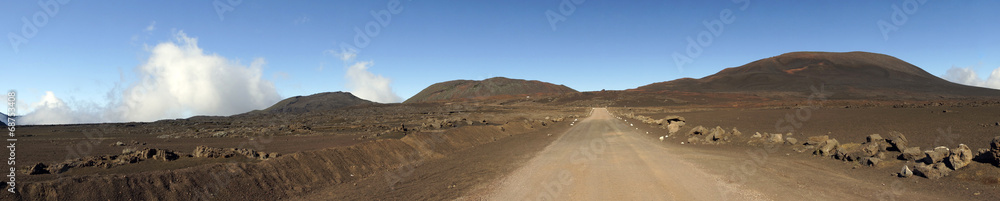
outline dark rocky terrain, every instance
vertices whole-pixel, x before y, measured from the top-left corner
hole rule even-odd
[[[496,77],[480,81],[472,80],[456,80],[438,83],[431,85],[405,101],[404,103],[410,103],[427,102],[447,100],[462,99],[499,98],[507,98],[525,95],[559,94],[566,93],[577,92],[577,91],[563,85],[557,85],[550,83],[533,80],[529,80],[513,79],[501,77]]]

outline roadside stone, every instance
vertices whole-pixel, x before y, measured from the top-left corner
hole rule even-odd
[[[930,179],[938,179],[942,177],[946,176],[952,171],[943,163],[937,163],[933,164],[917,164],[915,169],[915,173]]]
[[[971,150],[967,145],[963,144],[959,144],[957,148],[950,150],[950,154],[946,161],[949,166],[950,166],[952,170],[956,170],[966,166],[971,163],[971,162],[974,157]]]
[[[835,158],[838,159],[846,161],[854,161],[858,158],[853,157],[856,153],[860,151],[860,147],[861,145],[857,143],[845,143],[838,146],[837,145]]]
[[[701,135],[705,134],[707,129],[700,125],[695,127],[690,130],[689,129],[688,135]]]
[[[27,173],[30,175],[45,174],[49,174],[50,172],[46,169],[49,167],[42,163],[37,163],[31,166],[27,169]]]
[[[695,137],[693,136],[689,138],[688,139],[687,141],[689,144],[698,142],[699,141],[698,137]]]
[[[769,142],[774,143],[781,143],[785,142],[783,138],[782,139],[782,134],[771,134],[768,140]]]
[[[760,138],[763,136],[758,132],[755,133],[755,134],[750,137],[754,138]]]
[[[814,151],[815,156],[816,155],[827,156],[832,156],[836,150],[837,146],[838,148],[839,142],[835,139],[829,139],[824,142],[822,146],[818,146],[818,149]]]
[[[797,139],[796,138],[788,137],[785,139],[785,143],[789,145],[802,145],[800,144],[799,144]]]
[[[920,149],[920,147],[909,147],[904,150],[900,156],[900,159],[910,161],[914,161],[918,159],[920,159],[920,157],[924,156],[924,154]]]
[[[874,156],[880,152],[879,145],[878,147],[877,141],[875,142],[868,142],[861,145],[861,152],[862,152],[864,156]]]
[[[881,159],[873,157],[866,157],[864,161],[865,165],[872,166],[877,166],[881,161]]]
[[[673,124],[668,124],[666,127],[668,131],[669,134],[674,134],[679,131],[681,124],[679,123],[675,123]]]
[[[828,140],[829,140],[829,136],[827,135],[823,135],[821,136],[814,136],[808,137],[806,141],[806,145],[809,145],[820,146]]]
[[[866,138],[867,142],[872,143],[876,142],[885,141],[884,137],[883,139],[879,134],[871,134]]]
[[[995,166],[1000,167],[1000,136],[995,136],[991,142],[991,145],[990,152],[992,152],[993,161]]]
[[[735,136],[740,136],[742,135],[742,131],[741,133],[736,127],[734,127],[731,132],[732,135]]]
[[[913,176],[913,172],[908,166],[904,165],[900,172],[898,173],[897,174],[898,177],[902,177],[905,178]]]
[[[706,136],[706,141],[719,141],[724,139],[725,137],[725,131],[719,126],[717,126],[709,131],[707,138]]]
[[[894,150],[899,151],[905,150],[908,146],[908,141],[905,136],[901,133],[896,131],[890,131],[888,135],[887,141],[891,146]]]
[[[944,147],[940,146],[938,147],[937,147],[933,150],[929,150],[924,152],[926,156],[923,161],[928,164],[940,163],[941,162],[950,154],[950,152],[947,147]]]

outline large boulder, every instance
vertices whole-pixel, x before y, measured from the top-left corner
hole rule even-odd
[[[666,127],[668,131],[669,134],[674,134],[679,131],[680,127],[685,123],[682,122],[680,123],[676,123],[668,124]]]
[[[861,143],[860,150],[861,154],[868,157],[875,156],[879,154],[880,152],[879,146],[877,143],[879,142],[867,142],[862,144]]]
[[[947,157],[949,156],[950,152],[950,150],[946,147],[941,146],[937,147],[933,150],[929,150],[924,152],[926,156],[923,161],[928,164],[940,163],[941,162]]]
[[[832,156],[836,151],[837,146],[838,148],[839,142],[835,139],[829,139],[822,143],[822,145],[817,148],[814,152],[815,155],[828,156]]]
[[[967,145],[963,144],[959,144],[957,148],[950,150],[950,154],[946,161],[949,166],[954,170],[956,170],[966,166],[971,163],[974,156],[971,150]]]
[[[828,140],[830,139],[828,135],[823,135],[821,136],[814,136],[808,137],[806,141],[806,145],[811,145],[819,147],[820,146]]]
[[[707,142],[717,142],[728,141],[729,139],[724,129],[719,126],[716,127],[708,131],[707,134],[704,139]]]
[[[706,133],[707,131],[707,129],[700,125],[695,127],[690,130],[689,129],[688,135],[702,135]]]
[[[797,139],[796,138],[788,137],[785,139],[785,143],[789,145],[802,145],[800,144],[799,144]]]
[[[861,151],[861,145],[857,143],[845,143],[838,146],[837,145],[836,151],[835,158],[838,159],[846,161],[854,161],[858,159],[857,153]]]
[[[905,150],[908,146],[908,141],[905,136],[901,133],[896,131],[892,131],[890,132],[889,132],[887,141],[895,151],[900,151]]]
[[[914,161],[924,156],[924,154],[920,149],[920,147],[909,147],[904,150],[903,151],[899,158],[900,159],[910,161]]]
[[[991,142],[991,146],[990,150],[991,154],[993,157],[994,165],[1000,167],[1000,136],[996,136]]]
[[[773,143],[783,143],[786,141],[782,138],[782,134],[771,134],[768,139],[768,142]]]
[[[870,143],[883,142],[886,140],[880,136],[882,135],[876,134],[870,134],[866,139],[867,142]]]
[[[947,167],[944,163],[926,164],[918,163],[915,169],[915,173],[930,179],[937,179],[948,175],[952,170]]]

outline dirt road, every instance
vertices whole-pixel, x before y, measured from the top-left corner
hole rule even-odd
[[[596,108],[590,117],[583,119],[523,166],[500,180],[480,188],[484,197],[475,199],[504,200],[800,200],[830,200],[861,199],[865,200],[918,198],[924,200],[937,200],[938,198],[907,191],[903,184],[878,184],[853,178],[836,169],[798,160],[782,158],[784,154],[778,153],[755,159],[748,159],[746,153],[733,153],[729,151],[700,151],[681,145],[664,143],[612,115],[605,109]],[[766,165],[753,165],[758,161],[765,161]],[[739,168],[745,169],[741,171],[731,171]]]

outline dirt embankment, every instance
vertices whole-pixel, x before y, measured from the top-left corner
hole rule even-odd
[[[47,181],[21,184],[19,193],[0,195],[5,200],[200,200],[207,199],[230,200],[274,200],[308,192],[326,186],[341,184],[367,177],[385,177],[391,183],[394,169],[418,164],[427,159],[441,158],[471,147],[488,143],[507,137],[524,133],[544,126],[542,121],[511,122],[501,125],[468,126],[445,130],[410,134],[400,139],[385,139],[366,142],[356,145],[295,153],[255,163],[219,163],[174,170],[153,171],[129,174],[95,175],[65,177]]]

